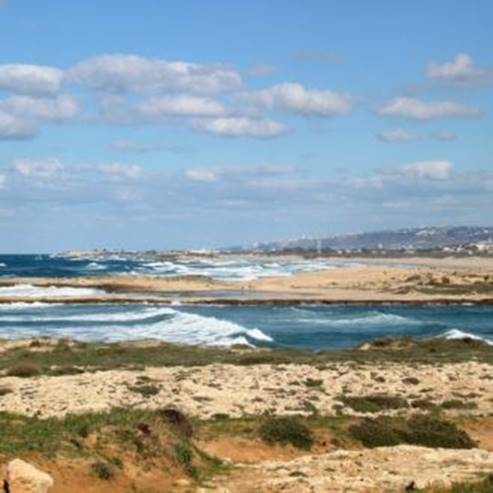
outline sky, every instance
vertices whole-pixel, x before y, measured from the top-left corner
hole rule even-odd
[[[491,225],[493,214],[492,112],[493,70],[492,34],[493,4],[490,0],[338,1],[323,0],[205,1],[116,0],[73,2],[60,0],[0,0],[0,253],[47,252],[89,248],[136,249],[210,248],[308,236],[435,225]]]

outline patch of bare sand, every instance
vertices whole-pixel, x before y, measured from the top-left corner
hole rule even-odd
[[[433,449],[404,445],[361,450],[338,450],[327,454],[303,456],[290,461],[266,461],[253,465],[246,465],[231,477],[217,481],[218,491],[234,493],[367,493],[400,492],[413,482],[418,489],[438,484],[447,486],[456,481],[470,481],[479,479],[480,475],[493,472],[493,453],[477,449],[467,450]],[[211,489],[202,491],[215,491]]]

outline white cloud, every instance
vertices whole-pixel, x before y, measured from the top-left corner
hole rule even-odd
[[[4,189],[5,187],[6,180],[6,176],[4,175],[0,175],[0,190]]]
[[[274,137],[286,132],[287,128],[283,125],[274,121],[266,119],[258,119],[242,116],[237,117],[230,117],[205,119],[195,119],[192,126],[197,130],[219,135],[230,136],[270,137]]]
[[[60,174],[64,168],[61,162],[55,159],[38,160],[24,159],[18,159],[13,162],[13,169],[19,174],[25,177],[48,179]]]
[[[451,162],[443,160],[436,160],[434,161],[425,161],[417,162],[405,165],[400,168],[399,173],[404,176],[412,178],[434,180],[447,180],[450,178],[453,168],[453,166]]]
[[[348,113],[351,109],[353,100],[350,95],[343,93],[339,93],[329,90],[307,89],[299,83],[282,83],[267,89],[261,90],[247,96],[247,98],[263,107],[277,109],[300,114],[307,116],[319,116],[326,117],[340,115]]]
[[[34,137],[37,131],[36,126],[31,122],[22,119],[5,112],[0,109],[0,140],[5,140],[26,139]]]
[[[418,139],[417,135],[413,133],[400,129],[396,129],[392,130],[383,131],[377,134],[377,138],[382,141],[387,142],[405,142],[414,141]]]
[[[138,105],[137,110],[138,114],[145,118],[150,118],[150,119],[173,116],[217,116],[225,114],[226,110],[221,103],[213,99],[205,97],[186,95],[176,95],[156,96]]]
[[[140,177],[142,173],[142,167],[137,165],[124,164],[118,163],[112,163],[108,164],[100,165],[100,170],[106,175],[112,178],[117,179],[136,179]]]
[[[51,121],[60,121],[72,119],[78,114],[79,108],[77,102],[73,97],[66,95],[62,95],[55,98],[35,98],[27,96],[14,96],[6,99],[0,100],[0,110],[15,117],[28,120]]]
[[[158,93],[174,91],[207,94],[212,94],[237,89],[241,86],[241,77],[234,69],[220,65],[203,65],[178,61],[170,61],[159,59],[150,59],[134,55],[116,54],[107,54],[86,59],[68,71],[69,79],[100,91],[116,93],[132,91]]]
[[[259,180],[272,177],[280,176],[292,173],[296,170],[292,166],[274,165],[259,165],[261,166],[245,167],[222,166],[214,167],[192,168],[185,170],[185,175],[190,181],[205,182],[213,182],[221,180],[227,180],[248,183],[255,183]]]
[[[391,100],[382,105],[378,110],[378,114],[386,116],[395,116],[420,120],[427,120],[435,118],[452,117],[478,117],[482,113],[476,108],[465,106],[454,102],[446,101],[435,101],[429,102],[420,100],[413,98],[399,97]]]
[[[467,54],[462,53],[456,55],[452,60],[441,64],[435,62],[429,63],[426,69],[426,73],[429,78],[443,82],[461,85],[466,85],[484,82],[489,82],[493,81],[493,70],[482,68],[476,66],[471,56]]]
[[[28,95],[54,95],[60,90],[63,78],[63,71],[53,67],[37,65],[11,64],[0,65],[0,89]]]

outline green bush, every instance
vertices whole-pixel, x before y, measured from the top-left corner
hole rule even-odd
[[[383,395],[368,395],[366,396],[342,396],[340,399],[345,405],[353,409],[354,411],[362,413],[374,413],[382,411],[403,408],[407,408],[408,406],[406,399],[400,397]]]
[[[111,480],[115,474],[115,470],[113,465],[102,461],[98,461],[91,464],[90,469],[91,473],[98,478],[104,480]]]
[[[261,425],[259,429],[259,436],[266,442],[272,444],[281,444],[283,445],[290,444],[298,448],[308,450],[312,447],[314,440],[311,431],[297,417],[272,417],[265,420]]]
[[[397,418],[381,417],[374,419],[367,419],[349,428],[349,433],[367,447],[392,446],[403,443],[434,448],[449,448],[466,449],[475,447],[475,443],[464,431],[459,429],[454,423],[429,415],[417,415],[406,420]]]
[[[27,363],[20,363],[8,369],[7,374],[9,376],[17,377],[26,378],[32,377],[41,374],[41,368],[37,365],[33,363],[25,362]]]
[[[418,415],[410,418],[407,423],[407,429],[405,437],[405,442],[411,444],[437,448],[450,448],[465,449],[474,448],[475,444],[473,440],[464,431],[459,429],[454,423],[435,417],[423,415]]]
[[[140,394],[144,397],[150,397],[158,394],[160,390],[158,386],[150,384],[146,384],[148,385],[139,385],[131,387],[129,387],[130,390],[136,393]]]

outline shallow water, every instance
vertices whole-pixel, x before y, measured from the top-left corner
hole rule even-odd
[[[185,305],[163,306],[148,304],[104,305],[60,304],[56,305],[14,303],[0,306],[0,338],[16,338],[47,335],[57,337],[68,337],[91,341],[99,340],[110,341],[152,338],[173,342],[215,345],[248,344],[255,346],[291,347],[317,349],[353,347],[362,341],[389,336],[430,337],[434,336],[455,337],[467,334],[493,342],[493,307],[481,306],[281,306],[193,306]]]
[[[242,258],[192,259],[158,260],[145,256],[113,255],[101,257],[95,256],[84,258],[44,255],[0,255],[0,277],[16,276],[23,277],[64,277],[110,275],[154,275],[158,276],[197,275],[202,275],[225,280],[251,280],[268,276],[287,276],[300,272],[306,272],[360,265],[351,260],[339,259],[315,259],[311,260],[293,259],[264,259]]]

